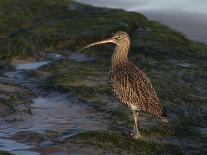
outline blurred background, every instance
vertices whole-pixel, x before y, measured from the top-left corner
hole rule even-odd
[[[174,1],[166,0],[143,0],[137,1],[127,0],[104,0],[100,1],[92,0],[77,1],[67,0],[0,0],[0,7],[0,144],[0,154],[7,155],[60,155],[64,154],[81,155],[90,155],[105,154],[109,155],[166,154],[207,154],[207,67],[207,34],[206,1],[202,0],[193,1],[193,0]],[[140,112],[139,127],[143,139],[135,140],[130,136],[133,129],[133,120],[129,108],[119,103],[113,96],[108,80],[108,73],[111,63],[111,57],[115,46],[110,44],[100,45],[81,52],[78,50],[92,42],[108,38],[118,31],[124,31],[129,34],[131,42],[128,58],[138,67],[148,75],[168,116],[169,123],[161,122],[157,117],[145,112]]]
[[[104,0],[101,1],[97,0],[76,0],[77,2],[81,2],[86,4],[90,4],[94,6],[106,7],[113,8],[121,8],[129,11],[133,11],[140,12],[147,16],[149,19],[158,21],[171,27],[178,31],[182,32],[189,38],[197,41],[201,41],[207,43],[207,13],[206,9],[207,1],[203,0],[193,1],[195,0],[185,0],[181,1],[177,0],[171,1],[173,0],[141,0],[137,1],[129,0],[114,0],[116,1]]]

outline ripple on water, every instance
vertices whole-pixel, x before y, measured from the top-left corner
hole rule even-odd
[[[36,155],[40,154],[31,150],[35,147],[30,145],[16,142],[15,140],[6,139],[6,137],[9,137],[19,132],[24,131],[30,131],[40,133],[44,133],[48,131],[55,131],[62,132],[73,131],[66,134],[62,138],[70,136],[74,134],[83,130],[90,130],[105,129],[106,127],[103,116],[92,108],[84,103],[78,101],[71,96],[67,94],[63,94],[55,92],[44,96],[40,96],[37,98],[33,99],[33,103],[31,105],[32,111],[32,115],[24,113],[15,113],[11,116],[7,117],[5,120],[0,120],[0,131],[1,129],[0,138],[0,150],[8,151],[15,154],[20,155]],[[28,80],[24,75],[25,71],[35,69],[37,69],[43,65],[44,65],[49,63],[53,61],[42,61],[38,62],[25,64],[16,64],[16,71],[9,72],[5,73],[8,79],[9,80],[15,83],[20,85],[26,81],[32,86],[32,81]],[[87,61],[94,60],[84,55],[73,55],[72,58],[77,61]],[[12,123],[5,122],[6,119],[17,119],[21,121],[16,121]]]
[[[169,62],[177,66],[183,67],[184,68],[188,68],[194,66],[194,64],[186,62],[179,61],[179,60],[178,60],[173,59],[169,60]]]
[[[70,60],[77,61],[77,62],[88,61],[92,61],[96,59],[93,57],[91,57],[85,54],[75,53],[71,55],[67,58]]]
[[[49,61],[39,61],[41,62],[36,62],[24,64],[17,64],[15,65],[17,70],[31,70],[36,69],[40,67],[49,63],[51,62]]]
[[[86,130],[93,130],[102,129],[106,128],[103,117],[99,114],[83,103],[74,103],[72,97],[68,99],[69,96],[65,94],[53,93],[46,96],[34,99],[34,103],[31,105],[33,110],[33,115],[23,115],[23,121],[19,121],[14,123],[9,124],[3,131],[2,135],[7,136],[23,131],[31,131],[39,133],[43,133],[47,131],[54,131],[63,132],[63,138],[67,138],[74,134],[76,134],[81,131]],[[29,154],[34,155],[38,155],[38,153],[30,151],[34,147],[26,144],[19,143],[13,140],[4,139],[0,139],[0,150],[8,151],[15,154],[20,155]],[[1,124],[0,127],[1,129]]]
[[[21,143],[16,142],[15,140],[0,138],[0,150],[7,151],[12,153],[16,155],[39,155],[39,153],[32,151],[30,151],[31,148],[32,150],[33,146]]]

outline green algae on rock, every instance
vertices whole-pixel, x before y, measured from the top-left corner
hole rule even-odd
[[[131,47],[128,58],[132,61],[149,75],[161,101],[166,109],[169,116],[170,124],[166,125],[157,122],[154,117],[147,114],[141,114],[141,117],[146,120],[141,125],[141,129],[146,136],[153,137],[160,137],[164,138],[173,136],[185,139],[187,141],[198,137],[197,141],[192,143],[202,142],[203,146],[199,146],[188,148],[190,153],[196,150],[198,154],[206,143],[202,138],[198,129],[207,126],[206,115],[207,72],[206,68],[207,64],[206,60],[207,56],[207,45],[188,40],[184,35],[158,23],[150,21],[141,14],[117,9],[97,8],[80,4],[69,0],[35,0],[16,0],[14,4],[12,0],[1,0],[0,5],[0,40],[1,45],[0,50],[0,57],[20,55],[35,55],[38,53],[56,50],[66,56],[72,53],[76,53],[77,49],[91,42],[105,38],[118,30],[126,31],[130,34],[131,42]],[[80,99],[95,107],[96,110],[104,113],[112,130],[118,130],[126,124],[132,125],[132,121],[129,115],[129,111],[125,107],[120,105],[113,97],[107,79],[108,73],[113,46],[109,45],[104,47],[98,47],[85,51],[85,53],[94,57],[93,61],[78,62],[70,60],[63,60],[52,63],[43,67],[40,70],[28,72],[28,76],[36,76],[39,80],[39,84],[42,88],[59,90],[71,93]],[[160,149],[173,153],[173,148],[179,155],[180,151],[173,146],[167,146],[163,145],[140,142],[142,147],[151,153],[153,149],[160,154]],[[103,143],[98,137],[99,133],[82,133],[75,141],[83,136],[98,139],[98,147],[103,147]],[[129,138],[118,135],[121,142],[124,140],[131,145],[130,151],[136,149],[137,143],[133,143],[128,141],[134,141]],[[107,141],[111,141],[118,145],[117,139],[113,142],[114,136],[108,132],[104,134],[100,133],[101,137],[108,137]]]
[[[3,151],[2,151],[0,149],[0,155],[15,155],[10,153],[9,152]]]
[[[183,153],[179,147],[175,145],[164,144],[160,143],[152,142],[144,140],[138,140],[132,139],[115,132],[97,131],[88,131],[90,132],[85,132],[75,135],[65,141],[70,150],[70,143],[74,143],[78,145],[79,145],[80,149],[83,148],[90,146],[96,147],[103,152],[112,153],[116,154],[120,152],[124,152],[128,154],[140,154],[138,153],[145,154],[183,154]]]
[[[46,138],[47,137],[42,134],[30,131],[22,131],[20,132],[19,132],[12,136],[11,138],[17,140],[18,142],[25,143],[35,144],[39,144],[45,141]]]
[[[8,116],[9,115],[17,111],[17,107],[21,105],[25,105],[26,104],[31,103],[31,98],[27,96],[22,88],[21,88],[17,86],[13,86],[9,84],[0,84],[0,90],[1,94],[0,99],[0,106],[1,112],[0,117]],[[23,108],[24,112],[30,113],[30,109],[28,107],[24,107],[26,108]]]

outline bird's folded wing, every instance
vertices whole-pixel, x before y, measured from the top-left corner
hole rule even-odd
[[[130,106],[131,105],[136,106],[141,109],[149,112],[156,115],[161,115],[162,113],[162,108],[160,104],[155,91],[146,74],[134,66],[128,66],[130,67],[117,68],[112,74],[112,89],[115,95],[120,101],[121,102],[126,104]]]

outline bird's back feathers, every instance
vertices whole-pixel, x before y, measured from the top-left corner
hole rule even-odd
[[[132,104],[135,107],[144,111],[147,111],[159,117],[166,117],[166,115],[163,110],[162,106],[160,105],[159,100],[153,87],[149,79],[146,74],[129,61],[125,61],[127,62],[122,62],[114,67],[112,65],[110,72],[110,79],[114,95],[118,98],[120,102],[126,104],[130,107],[132,108]]]

